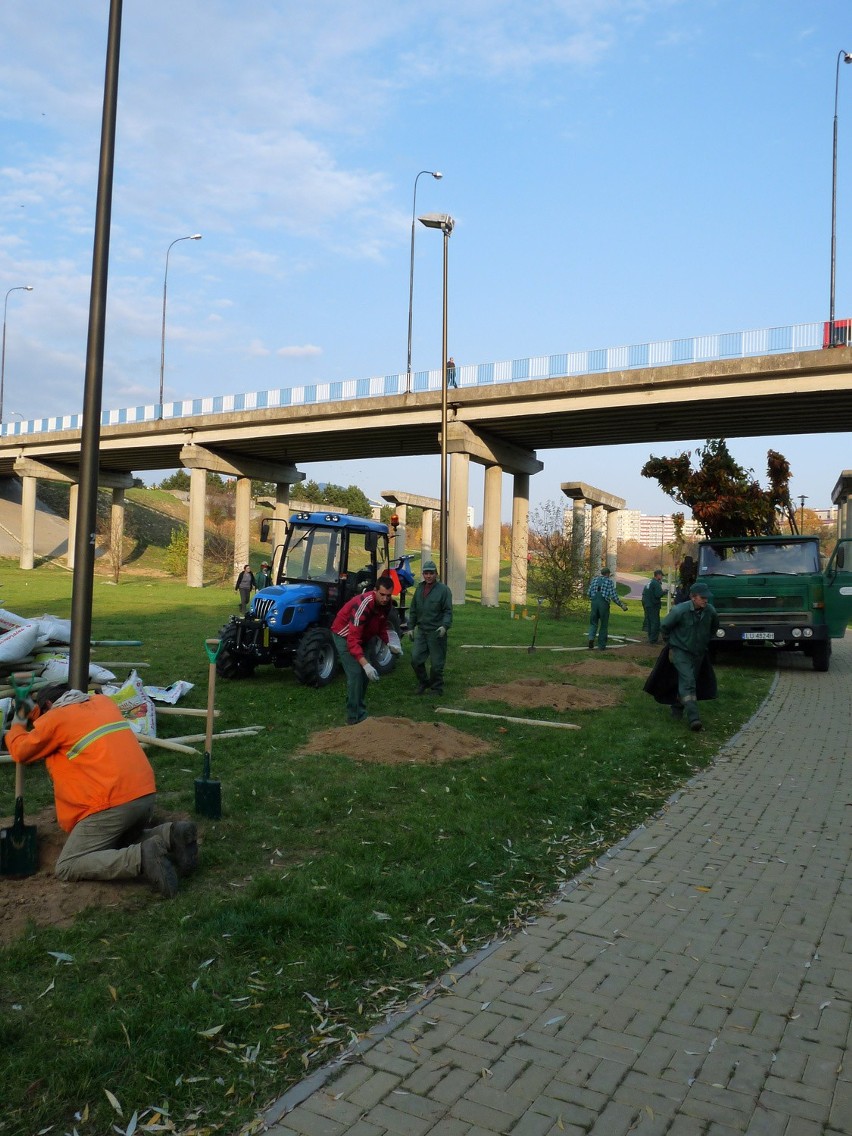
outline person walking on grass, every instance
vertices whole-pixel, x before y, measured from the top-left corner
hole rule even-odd
[[[245,615],[247,611],[251,598],[251,593],[256,587],[256,581],[249,564],[245,564],[237,577],[235,584],[235,590],[239,595],[239,606],[241,615]]]
[[[598,649],[605,649],[607,642],[610,602],[614,602],[626,612],[628,607],[618,596],[615,582],[612,580],[610,567],[603,567],[599,575],[594,577],[589,586],[588,595],[591,600],[590,622],[587,641],[588,648],[593,649],[596,635]]]
[[[387,616],[390,611],[394,584],[390,576],[384,575],[378,579],[375,590],[357,594],[344,604],[333,620],[331,627],[335,647],[347,679],[346,721],[348,725],[356,725],[367,717],[366,694],[368,683],[379,681],[380,675],[367,657],[366,649],[371,639],[377,637],[388,646],[392,654],[399,655],[403,652],[397,642],[389,643]]]
[[[452,593],[448,586],[438,581],[436,563],[430,560],[422,564],[423,581],[416,587],[407,615],[408,629],[413,641],[411,664],[418,681],[417,694],[421,695],[427,691],[437,695],[443,693],[443,679],[447,653],[447,634],[452,624]],[[428,660],[432,673],[427,673],[426,664]]]
[[[58,879],[65,881],[145,878],[160,895],[171,898],[178,892],[178,875],[186,875],[198,865],[197,830],[193,821],[167,822],[151,827],[157,794],[153,770],[135,734],[115,703],[105,695],[84,693],[63,683],[52,683],[39,690],[33,703],[22,704],[5,736],[5,746],[15,762],[29,764],[44,760],[53,784],[57,821],[69,835],[54,868]]]
[[[708,648],[718,629],[719,621],[716,610],[710,603],[711,593],[707,584],[699,580],[690,587],[688,600],[673,607],[660,625],[663,638],[668,645],[668,657],[677,673],[677,699],[671,706],[672,716],[681,720],[685,713],[690,729],[697,732],[702,729],[697,703],[698,694],[702,693],[702,697],[715,697],[715,682],[708,656]],[[697,690],[702,669],[709,667],[713,693],[703,693]]]
[[[271,574],[268,562],[263,561],[261,565],[260,569],[256,577],[256,585],[257,591],[267,587],[272,583]]]

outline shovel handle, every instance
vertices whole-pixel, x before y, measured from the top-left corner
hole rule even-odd
[[[15,762],[15,796],[16,800],[23,798],[24,781],[23,764],[19,762]]]

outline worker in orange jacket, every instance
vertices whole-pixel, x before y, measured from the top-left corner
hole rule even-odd
[[[143,876],[159,894],[172,898],[178,891],[178,874],[185,875],[197,865],[197,831],[192,821],[168,822],[149,829],[156,801],[154,772],[131,727],[112,700],[101,694],[87,694],[56,682],[37,692],[34,704],[19,706],[14,722],[5,735],[6,748],[15,761],[26,765],[43,759],[53,783],[58,824],[69,836],[55,866],[56,875],[63,880],[112,880]],[[142,831],[142,840],[127,844],[135,831]]]

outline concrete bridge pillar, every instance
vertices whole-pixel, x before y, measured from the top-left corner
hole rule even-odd
[[[237,477],[235,488],[235,528],[233,562],[235,572],[240,571],[245,563],[249,563],[250,559],[251,491],[251,479],[247,477]]]
[[[433,524],[434,510],[425,507],[422,512],[421,533],[421,565],[432,558]]]
[[[200,467],[190,469],[190,487],[188,541],[187,582],[188,587],[203,587],[204,549],[206,501],[206,470]]]
[[[394,537],[393,548],[393,557],[397,558],[401,557],[405,554],[406,542],[407,504],[399,504],[395,511],[399,521]]]
[[[614,575],[616,571],[617,561],[618,529],[618,511],[609,509],[606,514],[606,565]]]
[[[470,456],[465,453],[455,452],[450,454],[450,483],[448,521],[448,545],[444,559],[447,566],[447,583],[452,592],[454,605],[464,604],[466,593],[466,579],[469,479]]]
[[[604,506],[593,504],[591,511],[590,560],[591,575],[597,575],[603,562],[604,548]]]
[[[36,501],[37,493],[37,479],[32,476],[23,476],[22,482],[20,569],[32,570],[34,566],[35,526]]]
[[[578,497],[573,500],[572,519],[572,561],[574,569],[578,576],[582,576],[585,563],[586,531],[586,502],[584,497]]]
[[[486,607],[497,607],[499,602],[500,539],[501,533],[501,514],[502,468],[496,465],[486,467],[484,475],[483,523],[482,536],[482,571],[481,604]]]
[[[74,570],[75,560],[76,534],[78,514],[79,490],[77,481],[70,483],[68,514],[68,544],[66,556],[66,565],[69,570]]]
[[[513,496],[510,583],[510,607],[525,607],[527,600],[527,584],[529,543],[528,538],[529,498],[530,475],[526,473],[515,473],[513,480]]]
[[[113,488],[110,515],[110,546],[113,558],[113,562],[117,569],[120,569],[123,559],[123,548],[125,513],[125,490],[121,488]]]

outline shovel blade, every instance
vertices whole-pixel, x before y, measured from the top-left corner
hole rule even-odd
[[[197,814],[213,819],[221,819],[221,781],[210,779],[210,752],[205,752],[203,764],[202,777],[195,779],[195,810]]]
[[[0,829],[0,875],[5,876],[25,877],[37,873],[39,866],[36,825],[24,825],[23,798],[16,798],[14,821],[12,827]]]

